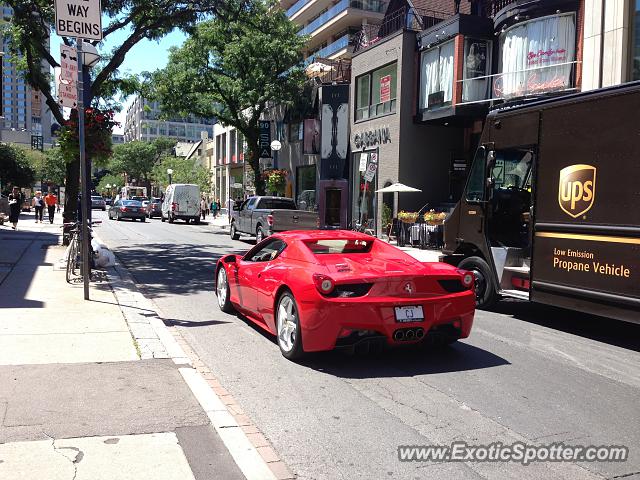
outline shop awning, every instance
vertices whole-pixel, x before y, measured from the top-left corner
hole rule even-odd
[[[385,193],[406,192],[422,192],[422,190],[418,189],[405,185],[401,183],[395,183],[391,185],[375,191],[378,193]]]

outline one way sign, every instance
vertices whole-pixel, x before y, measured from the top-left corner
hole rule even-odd
[[[56,33],[60,36],[73,37],[81,39],[102,40],[101,4],[99,0],[55,0],[56,23]]]

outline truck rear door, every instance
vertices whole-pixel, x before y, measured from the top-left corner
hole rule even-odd
[[[640,87],[622,89],[589,97],[584,101],[545,109],[542,113],[534,224],[534,241],[532,265],[531,300],[640,323],[640,210],[637,205],[640,194],[640,127],[637,117],[640,107]]]

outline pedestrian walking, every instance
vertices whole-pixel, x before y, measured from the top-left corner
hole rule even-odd
[[[233,198],[230,197],[227,202],[228,216],[229,224],[231,224],[232,215],[234,207],[234,202]]]
[[[18,187],[14,187],[12,193],[8,197],[9,204],[10,210],[9,220],[12,225],[12,230],[17,230],[17,226],[21,209],[22,203],[22,195]]]
[[[200,206],[202,218],[204,220],[205,218],[207,206],[205,199],[202,196]]]
[[[213,218],[215,219],[217,218],[218,206],[218,205],[214,199],[211,203],[211,210]]]
[[[45,198],[45,203],[47,207],[48,211],[49,220],[52,225],[53,223],[57,205],[58,201],[56,196],[53,191],[49,191]]]
[[[41,191],[36,191],[35,196],[32,201],[32,205],[35,210],[35,217],[36,223],[42,223],[43,219],[43,212],[45,203]]]

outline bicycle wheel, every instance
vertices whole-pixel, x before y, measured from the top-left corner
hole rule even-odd
[[[77,260],[77,243],[76,236],[72,234],[72,235],[67,252],[66,273],[66,279],[67,283],[71,283],[72,279],[74,275],[75,264]]]

